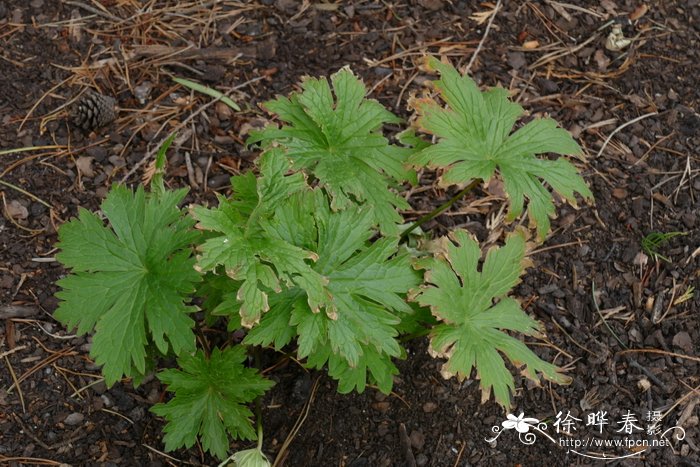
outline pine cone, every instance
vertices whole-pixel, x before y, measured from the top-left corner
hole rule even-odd
[[[73,105],[70,112],[73,123],[80,128],[89,131],[99,128],[113,121],[116,117],[116,102],[114,98],[97,93],[93,91],[88,91]]]

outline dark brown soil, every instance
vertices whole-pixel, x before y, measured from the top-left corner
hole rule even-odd
[[[226,89],[262,76],[233,94],[245,111],[231,116],[215,106],[192,120],[195,137],[171,155],[168,180],[172,186],[193,186],[188,201],[214,200],[213,191],[225,191],[229,174],[248,167],[255,154],[242,146],[246,131],[267,121],[257,104],[279,93],[288,93],[303,75],[323,76],[349,64],[383,104],[405,117],[408,95],[421,92],[427,76],[416,67],[421,53],[443,53],[461,67],[468,63],[486,28],[468,17],[491,7],[474,1],[442,0],[329,3],[261,0],[239,15],[224,15],[242,5],[222,0],[212,23],[172,35],[145,24],[133,29],[113,28],[103,10],[124,18],[129,2],[106,0],[88,2],[3,0],[0,4],[0,150],[33,146],[70,146],[0,155],[0,190],[3,207],[0,230],[0,461],[4,465],[216,465],[198,446],[163,455],[162,422],[147,409],[163,397],[163,387],[153,377],[137,389],[125,382],[106,390],[88,356],[89,338],[72,336],[50,317],[56,306],[54,282],[65,272],[52,258],[56,226],[76,214],[78,206],[95,210],[111,183],[118,181],[165,135],[134,111],[159,98],[172,108],[170,73]],[[519,379],[512,413],[549,421],[547,433],[558,439],[552,424],[559,410],[583,420],[569,439],[583,439],[596,433],[585,425],[587,413],[605,410],[611,423],[600,438],[625,439],[616,422],[630,410],[644,427],[649,411],[663,414],[662,429],[680,425],[687,432],[684,440],[648,449],[632,459],[611,461],[613,465],[700,466],[700,283],[700,115],[699,0],[605,1],[505,1],[470,72],[482,86],[504,85],[531,114],[550,114],[577,137],[589,156],[579,165],[597,200],[595,206],[560,206],[551,236],[533,257],[535,264],[515,292],[530,313],[546,324],[547,340],[531,343],[539,355],[571,369],[573,385],[536,388]],[[372,388],[361,395],[337,395],[335,383],[322,372],[309,373],[277,353],[265,354],[270,377],[279,383],[264,399],[265,452],[274,458],[310,399],[309,413],[283,458],[286,466],[405,466],[603,465],[540,436],[530,447],[520,442],[515,430],[504,431],[494,443],[485,442],[506,415],[492,400],[482,405],[477,381],[442,380],[439,363],[428,356],[426,340],[408,343],[409,358],[399,363],[401,374],[388,398]],[[117,121],[89,135],[68,126],[64,117],[40,121],[80,91],[80,84],[95,83],[123,109]],[[439,234],[455,226],[468,228],[484,241],[496,223],[500,202],[474,204],[486,195],[500,195],[496,186],[462,201],[428,226]],[[121,79],[128,49],[136,45],[184,46],[189,41],[195,47],[229,48],[228,60],[205,54],[185,60],[131,68],[128,84]],[[417,211],[405,214],[409,219],[444,202],[451,194],[433,187],[434,174],[423,174],[422,186],[409,200]],[[650,232],[684,232],[659,249],[668,261],[644,258],[640,240]],[[617,18],[626,37],[638,39],[618,53],[604,48],[610,28],[598,29]],[[591,456],[632,454],[628,448],[588,449],[574,450]],[[147,80],[152,84],[150,99],[141,104],[133,92]],[[200,105],[185,104],[173,117],[173,126]],[[651,112],[657,112],[619,130],[600,151],[615,128]],[[84,65],[116,57],[110,64],[88,70]],[[627,16],[645,6],[649,11],[632,23]],[[79,36],[67,21],[72,17],[83,26]],[[543,57],[558,49],[563,56],[543,63]],[[678,303],[691,286],[698,289],[692,297]],[[186,168],[185,149],[191,154],[191,169]],[[142,168],[127,183],[137,183]],[[156,1],[158,7],[179,3]]]

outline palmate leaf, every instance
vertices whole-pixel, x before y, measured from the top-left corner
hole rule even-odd
[[[54,317],[69,327],[76,327],[79,334],[95,331],[91,353],[96,362],[102,366],[106,384],[111,385],[125,375],[137,378],[146,372],[146,346],[151,340],[164,355],[170,347],[177,355],[194,350],[195,338],[191,329],[194,323],[187,314],[196,310],[184,304],[199,278],[194,268],[194,261],[189,247],[199,235],[192,227],[194,222],[182,216],[177,204],[185,197],[186,190],[160,192],[158,196],[145,193],[142,187],[134,193],[122,186],[114,186],[102,204],[102,210],[110,225],[109,229],[97,215],[81,209],[78,217],[59,228],[58,260],[73,273],[57,282],[63,289],[56,294],[61,301]]]
[[[441,239],[443,252],[437,257],[420,260],[418,266],[425,270],[425,284],[411,295],[421,305],[430,307],[434,316],[442,322],[431,331],[431,353],[447,359],[441,372],[446,378],[455,375],[461,380],[469,377],[474,366],[481,381],[482,401],[488,400],[492,388],[497,402],[506,408],[510,407],[510,395],[515,389],[513,377],[506,366],[502,354],[510,360],[529,379],[538,383],[538,371],[548,380],[567,385],[571,379],[563,374],[559,368],[540,359],[525,344],[503,331],[513,331],[528,335],[536,335],[542,326],[526,314],[516,300],[505,295],[517,284],[527,262],[525,255],[525,238],[522,232],[511,235],[503,247],[489,250],[480,273],[477,269],[481,253],[478,243],[466,231],[454,231],[455,245],[445,238]]]
[[[506,89],[494,88],[482,93],[468,75],[461,76],[455,68],[432,57],[427,61],[430,68],[439,71],[441,78],[433,84],[448,107],[444,108],[432,99],[416,99],[411,103],[419,114],[418,127],[439,137],[438,143],[414,154],[410,160],[413,165],[447,168],[440,181],[445,185],[463,183],[476,178],[489,180],[498,169],[510,202],[508,219],[512,220],[522,213],[525,197],[529,200],[528,211],[531,224],[536,224],[539,238],[544,238],[550,227],[549,217],[554,215],[555,209],[549,192],[539,179],[544,180],[551,188],[575,206],[575,191],[588,199],[592,199],[592,194],[574,165],[564,158],[553,160],[535,158],[535,155],[548,152],[563,154],[581,154],[581,149],[566,130],[557,127],[557,123],[551,118],[535,119],[511,134],[513,126],[524,113],[522,107],[510,101]]]
[[[316,260],[316,255],[275,236],[268,234],[263,227],[265,220],[274,214],[275,207],[295,193],[308,189],[302,173],[288,174],[288,163],[279,150],[272,149],[261,158],[260,176],[257,180],[253,175],[233,177],[234,195],[229,199],[219,196],[219,205],[213,209],[197,206],[192,209],[192,216],[198,220],[198,228],[212,233],[200,248],[201,253],[197,259],[197,268],[201,271],[215,271],[222,266],[229,277],[240,282],[236,298],[240,303],[239,312],[243,326],[252,327],[269,308],[269,292],[281,292],[282,285],[289,286],[299,285],[305,289],[310,307],[316,310],[328,299],[324,289],[325,279],[311,268],[306,260]]]
[[[245,348],[239,346],[222,350],[215,348],[208,359],[200,349],[193,356],[185,355],[178,359],[179,369],[171,369],[160,372],[157,377],[168,386],[168,391],[176,393],[169,402],[155,405],[150,411],[166,418],[164,442],[167,450],[171,451],[184,446],[188,448],[194,444],[198,436],[204,449],[220,459],[226,458],[229,447],[227,432],[234,438],[255,439],[256,435],[250,420],[253,414],[245,405],[273,386],[273,382],[260,376],[256,370],[244,367],[242,363],[246,357]]]
[[[281,120],[288,124],[279,128],[270,125],[262,131],[253,133],[247,144],[262,142],[268,148],[273,142],[283,146],[295,169],[300,169],[313,174],[332,196],[333,209],[343,209],[357,202],[370,206],[373,212],[373,218],[384,234],[393,235],[398,234],[397,225],[403,221],[396,209],[408,209],[409,205],[404,199],[391,190],[403,181],[415,181],[415,173],[405,168],[404,164],[411,150],[407,148],[391,145],[381,133],[381,126],[385,123],[395,123],[401,121],[376,101],[365,99],[366,87],[347,67],[331,76],[333,91],[325,78],[317,79],[307,78],[302,82],[302,93],[294,93],[288,98],[282,97],[264,104],[267,110],[278,115]]]
[[[244,343],[281,346],[289,342],[291,333],[279,340],[279,331],[288,326],[295,328],[298,336],[298,358],[308,357],[309,366],[320,367],[328,363],[330,375],[339,379],[339,391],[348,392],[355,388],[361,392],[365,388],[368,371],[381,390],[389,393],[396,370],[390,358],[400,356],[402,351],[396,339],[401,314],[413,312],[401,296],[419,283],[419,277],[411,267],[408,255],[398,252],[397,238],[382,238],[371,243],[368,241],[375,235],[373,214],[365,207],[353,207],[340,211],[332,211],[322,190],[317,189],[310,193],[299,194],[296,199],[279,207],[275,216],[265,228],[288,242],[316,254],[318,259],[312,266],[315,271],[327,279],[326,289],[332,299],[319,312],[309,307],[306,291],[299,287],[291,288],[278,295],[258,327],[252,328]],[[312,229],[301,230],[297,228],[299,219],[310,216]]]

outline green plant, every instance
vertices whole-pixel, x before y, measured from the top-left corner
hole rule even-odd
[[[460,380],[470,377],[472,368],[476,367],[481,380],[483,402],[488,399],[492,387],[496,399],[502,406],[510,406],[510,393],[515,390],[513,378],[499,352],[508,357],[517,368],[523,366],[522,374],[537,383],[539,372],[547,379],[562,384],[569,384],[570,378],[562,374],[560,369],[539,359],[526,345],[503,331],[513,331],[528,335],[536,335],[542,326],[522,311],[518,301],[507,295],[518,282],[521,275],[530,262],[525,256],[526,242],[524,233],[520,231],[510,236],[503,247],[489,249],[480,272],[477,268],[481,254],[478,243],[465,231],[457,230],[452,235],[456,244],[443,237],[440,242],[440,256],[418,260],[418,267],[426,270],[425,285],[413,293],[413,299],[423,306],[428,306],[440,322],[431,333],[431,354],[447,359],[442,372],[445,377],[458,376]]]
[[[523,114],[523,108],[507,99],[507,91],[501,88],[494,88],[482,93],[471,78],[459,74],[452,66],[444,64],[434,58],[429,58],[428,68],[440,71],[441,79],[433,84],[447,105],[447,110],[431,98],[414,99],[412,105],[419,114],[418,127],[439,137],[439,143],[429,146],[412,156],[410,160],[414,165],[445,168],[441,181],[444,185],[460,183],[473,179],[490,180],[498,168],[509,200],[510,208],[507,219],[511,221],[522,214],[525,196],[529,199],[528,212],[530,223],[536,225],[540,239],[545,238],[550,226],[549,217],[554,215],[555,209],[549,193],[539,180],[541,178],[566,200],[575,205],[574,191],[592,200],[592,194],[574,166],[568,160],[560,158],[553,160],[536,158],[535,154],[548,152],[564,154],[581,154],[581,149],[568,132],[557,127],[557,123],[551,118],[534,119],[511,134],[512,127]]]
[[[273,385],[244,362],[247,349],[256,346],[293,349],[309,368],[326,368],[341,392],[362,391],[371,383],[387,394],[398,371],[393,359],[407,357],[401,343],[409,337],[430,334],[432,354],[445,360],[443,375],[469,379],[475,367],[485,402],[493,389],[497,403],[507,408],[516,383],[502,355],[528,379],[567,383],[569,379],[555,366],[541,360],[513,334],[536,335],[542,329],[510,295],[528,263],[527,233],[521,228],[509,236],[502,247],[489,249],[480,269],[481,247],[466,231],[456,231],[446,238],[407,247],[407,232],[449,206],[449,202],[407,229],[398,210],[410,208],[398,191],[403,183],[417,183],[413,168],[443,167],[443,183],[470,183],[459,195],[500,173],[511,201],[510,220],[522,213],[525,196],[540,239],[546,234],[555,207],[540,178],[573,204],[575,191],[590,199],[591,194],[570,162],[535,158],[537,152],[579,153],[579,145],[550,119],[536,119],[510,134],[523,109],[509,101],[502,88],[481,93],[471,79],[432,58],[428,64],[443,76],[435,85],[449,108],[427,98],[412,101],[419,114],[417,130],[438,135],[438,144],[428,144],[409,129],[393,144],[382,133],[382,124],[401,122],[377,102],[365,98],[366,87],[346,68],[331,77],[332,88],[325,79],[305,79],[301,91],[266,104],[287,126],[271,126],[251,136],[250,143],[262,145],[257,171],[231,178],[232,194],[211,207],[195,205],[184,211],[177,208],[186,192],[165,190],[163,180],[166,144],[159,152],[150,193],[115,186],[101,206],[105,219],[84,210],[59,230],[59,260],[73,272],[59,282],[61,303],[54,316],[66,325],[94,335],[91,354],[102,367],[108,386],[127,376],[137,384],[162,356],[176,356],[179,369],[164,369],[157,376],[175,396],[151,410],[166,419],[165,444],[168,451],[200,440],[204,449],[225,460],[229,438],[258,439],[258,448],[228,456],[233,462],[267,462],[261,450],[261,427],[254,431],[246,405]],[[195,328],[192,312],[198,311],[209,326],[221,321],[229,331],[246,330],[243,342],[235,346],[230,335],[215,337]]]
[[[275,143],[284,147],[294,169],[303,171],[315,177],[330,196],[334,210],[346,208],[356,204],[366,205],[373,211],[373,219],[383,233],[390,235],[397,233],[397,225],[403,223],[397,209],[410,209],[408,203],[393,190],[402,181],[416,181],[414,172],[406,168],[405,161],[412,151],[408,148],[390,144],[380,131],[384,123],[398,123],[402,121],[375,101],[365,98],[366,90],[363,84],[346,68],[331,77],[335,98],[326,79],[305,79],[301,85],[304,92],[291,94],[289,98],[282,97],[264,104],[267,110],[278,115],[281,120],[290,124],[279,128],[270,126],[260,132],[253,133],[248,144],[262,142],[266,148]]]
[[[647,235],[642,239],[641,244],[642,248],[647,255],[655,259],[660,259],[667,262],[671,262],[669,259],[659,253],[659,248],[671,239],[677,236],[683,236],[688,234],[685,232],[674,231],[665,233],[657,232],[653,232]]]

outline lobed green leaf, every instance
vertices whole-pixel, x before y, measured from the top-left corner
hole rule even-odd
[[[447,359],[442,371],[446,378],[455,375],[461,380],[469,378],[474,367],[481,382],[483,401],[489,399],[492,389],[497,402],[506,408],[510,407],[510,396],[516,386],[501,354],[505,355],[522,374],[537,383],[539,372],[548,380],[563,384],[571,380],[556,366],[541,360],[521,342],[504,331],[518,332],[527,335],[536,335],[541,327],[539,323],[525,314],[516,300],[506,295],[519,282],[519,278],[528,262],[525,256],[526,241],[522,232],[510,235],[504,247],[489,249],[480,272],[478,266],[481,254],[478,243],[464,231],[456,231],[453,236],[455,243],[443,238],[441,252],[437,257],[424,259],[417,264],[425,271],[425,285],[414,291],[412,300],[429,308],[440,323],[431,331],[431,353]]]
[[[250,418],[254,414],[245,406],[273,386],[273,382],[263,378],[253,369],[246,368],[242,364],[246,357],[245,348],[238,346],[221,350],[215,347],[208,359],[200,349],[192,356],[184,355],[177,359],[180,369],[171,369],[160,372],[157,377],[175,394],[169,402],[157,404],[151,408],[152,412],[166,419],[164,442],[168,452],[184,446],[190,448],[199,437],[205,451],[210,452],[220,459],[226,459],[229,448],[227,433],[233,438],[248,439],[257,439]]]
[[[390,358],[400,356],[402,351],[396,339],[401,316],[414,312],[404,299],[406,292],[419,283],[417,274],[411,267],[408,255],[399,253],[396,238],[382,238],[373,242],[368,241],[374,236],[372,214],[364,207],[333,211],[322,191],[318,189],[278,208],[274,217],[266,226],[266,230],[317,255],[318,259],[312,266],[314,271],[326,278],[327,303],[317,311],[309,307],[304,287],[294,287],[282,293],[258,326],[253,328],[244,341],[249,344],[269,345],[274,342],[276,347],[287,343],[291,337],[286,334],[284,339],[276,340],[277,334],[266,325],[281,329],[285,324],[295,329],[298,336],[298,358],[307,358],[310,366],[320,367],[328,363],[331,376],[339,379],[339,388],[345,392],[353,389],[364,390],[368,371],[382,390],[389,390],[395,369]],[[307,230],[292,236],[298,217],[296,212],[310,212],[313,221],[306,220]]]
[[[263,156],[260,167],[261,175],[257,180],[248,176],[234,177],[234,194],[229,200],[220,196],[218,207],[211,209],[197,206],[192,209],[193,217],[198,220],[197,227],[212,233],[201,246],[196,266],[202,271],[216,271],[221,267],[229,277],[240,283],[236,298],[240,303],[239,311],[243,326],[249,327],[258,322],[263,314],[269,310],[269,293],[280,292],[283,284],[288,287],[295,285],[303,286],[307,293],[310,306],[317,310],[327,299],[324,291],[325,279],[314,271],[306,261],[317,259],[315,254],[294,245],[277,235],[271,235],[266,229],[267,222],[274,215],[276,206],[283,204],[296,194],[308,189],[301,173],[288,174],[288,164],[279,151],[271,150]]]
[[[331,76],[332,89],[327,80],[307,78],[302,82],[302,92],[292,94],[289,98],[280,97],[265,104],[265,108],[288,124],[279,128],[271,126],[252,134],[247,144],[260,143],[267,149],[275,142],[283,147],[294,168],[312,173],[333,198],[333,210],[343,209],[357,203],[366,205],[372,212],[372,220],[379,225],[383,234],[398,235],[397,225],[403,221],[396,209],[409,209],[407,202],[392,190],[405,180],[415,182],[415,173],[404,166],[412,149],[391,145],[381,133],[382,124],[401,121],[376,101],[365,99],[366,89],[347,67]],[[421,144],[414,137],[412,143]]]
[[[152,341],[161,353],[166,354],[170,348],[177,355],[195,350],[195,339],[192,330],[194,322],[188,315],[195,308],[185,305],[199,277],[194,268],[194,261],[190,253],[190,246],[199,236],[192,228],[193,222],[183,217],[177,205],[185,195],[185,190],[160,192],[156,195],[148,195],[140,188],[134,193],[121,186],[114,186],[102,204],[102,210],[109,223],[109,229],[97,215],[81,209],[78,217],[60,227],[57,259],[73,272],[57,284],[63,289],[56,294],[61,301],[54,315],[57,320],[81,334],[95,331],[91,355],[103,368],[106,384],[111,385],[123,376],[138,377],[146,372],[146,346]]]
[[[423,149],[410,157],[410,162],[415,165],[446,169],[440,180],[443,185],[465,183],[472,179],[490,180],[497,170],[503,180],[510,207],[507,219],[511,220],[522,214],[525,198],[529,199],[528,210],[530,223],[536,226],[539,237],[544,238],[550,228],[550,219],[555,212],[550,193],[540,180],[544,181],[556,192],[575,206],[575,192],[592,201],[592,194],[573,164],[565,159],[539,159],[534,156],[542,153],[581,154],[581,149],[566,130],[557,127],[557,123],[549,118],[535,119],[513,133],[513,126],[523,114],[523,108],[509,100],[506,90],[495,88],[481,93],[475,82],[466,75],[460,75],[455,68],[431,57],[428,61],[429,67],[438,71],[442,77],[433,84],[448,107],[444,108],[433,99],[416,99],[411,103],[419,115],[418,128],[439,137],[438,143]]]

